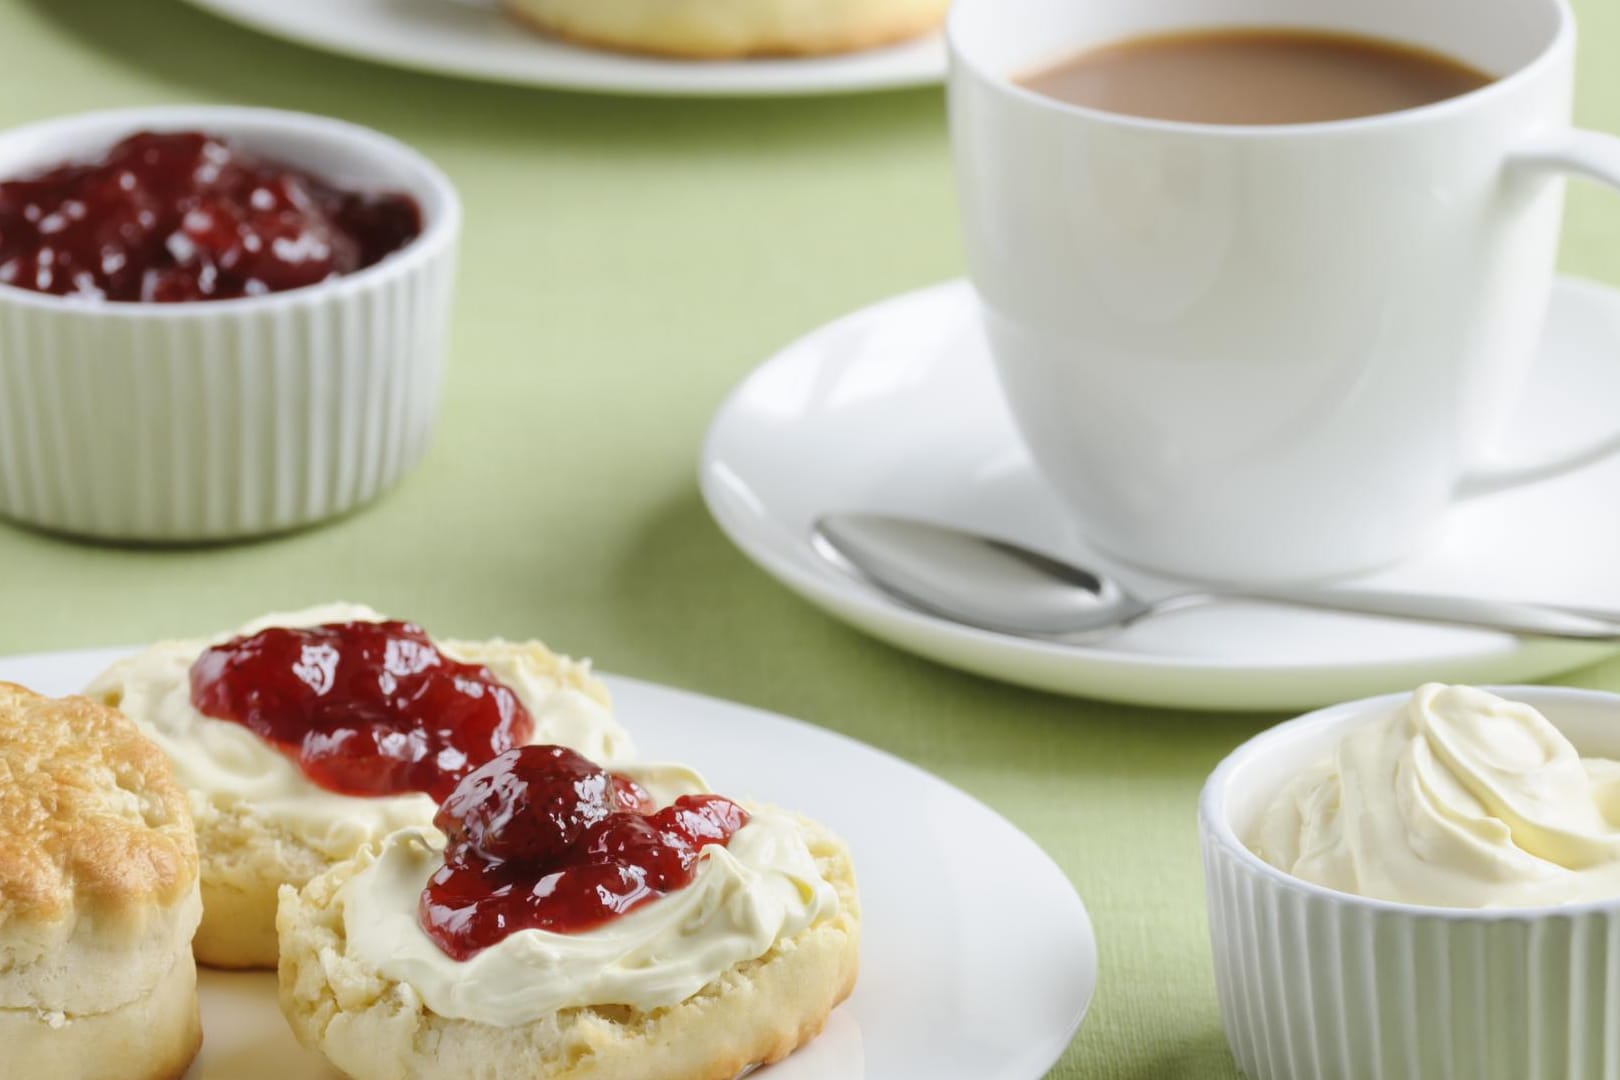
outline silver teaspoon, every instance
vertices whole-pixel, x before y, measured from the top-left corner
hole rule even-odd
[[[1460,597],[1299,586],[1188,592],[1157,601],[1144,601],[1101,573],[1007,541],[921,521],[878,514],[840,513],[822,516],[813,526],[811,545],[824,559],[915,609],[968,626],[1017,636],[1082,643],[1093,641],[1156,615],[1237,600],[1244,600],[1499,631],[1520,635],[1590,642],[1620,642],[1620,613],[1550,605]]]

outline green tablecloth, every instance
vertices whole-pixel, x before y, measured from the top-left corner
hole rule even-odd
[[[1070,874],[1094,914],[1103,979],[1088,1023],[1053,1076],[1161,1078],[1234,1076],[1218,1025],[1204,920],[1193,806],[1206,771],[1267,718],[1202,716],[1101,705],[1025,692],[937,667],[869,640],[791,597],[735,552],[707,519],[694,484],[694,460],[706,422],[728,388],[782,343],[851,308],[962,272],[941,97],[938,90],[812,101],[691,102],[600,98],[477,85],[365,65],[268,40],[166,0],[0,0],[0,125],[121,104],[198,101],[252,103],[334,114],[396,134],[437,158],[463,190],[468,212],[445,413],[436,444],[419,472],[378,505],[335,525],[271,542],[197,552],[93,548],[0,527],[0,653],[119,643],[230,626],[255,613],[345,596],[421,620],[445,635],[538,635],[605,668],[801,716],[905,756],[981,797],[1034,836]],[[1620,3],[1584,0],[1580,121],[1620,130]],[[1573,191],[1566,268],[1620,283],[1620,201],[1584,187]],[[1573,675],[1571,682],[1620,690],[1620,662]]]

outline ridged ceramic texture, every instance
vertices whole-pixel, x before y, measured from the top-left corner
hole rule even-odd
[[[157,124],[135,111],[80,118],[100,127],[188,126],[297,141],[308,135],[326,158],[358,157],[361,175],[374,154],[379,175],[413,192],[424,205],[425,234],[374,268],[312,287],[250,300],[164,305],[91,303],[0,289],[0,514],[44,529],[113,540],[184,542],[225,540],[292,529],[332,517],[369,501],[400,480],[421,458],[435,423],[445,356],[459,215],[454,194],[432,167],[392,140],[335,121],[259,110],[198,109],[194,113],[163,111]],[[429,176],[425,190],[412,186],[410,165]]]
[[[1252,872],[1219,845],[1205,841],[1210,921],[1218,989],[1227,1037],[1240,1068],[1256,1080],[1593,1080],[1620,1077],[1620,921],[1602,912],[1509,919],[1424,916],[1359,907],[1283,887]]]
[[[1233,801],[1266,802],[1285,777],[1330,748],[1365,709],[1352,704],[1320,712],[1262,734],[1223,762],[1203,794],[1200,824],[1216,982],[1226,1036],[1240,1069],[1257,1080],[1620,1080],[1620,902],[1510,911],[1437,909],[1367,900],[1304,883],[1266,865],[1238,842],[1240,823],[1215,821]],[[1575,740],[1583,751],[1614,757],[1620,697],[1558,688],[1504,688],[1503,693],[1533,703],[1557,723],[1578,722],[1609,746]],[[1391,708],[1400,696],[1374,700],[1375,708]]]
[[[425,451],[436,412],[444,349],[450,269],[447,259],[378,285],[219,318],[121,320],[47,309],[0,306],[0,513],[52,530],[105,537],[161,541],[221,539],[288,529],[322,520],[368,501],[400,479]]]

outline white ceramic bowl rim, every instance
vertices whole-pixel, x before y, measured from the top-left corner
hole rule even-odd
[[[362,288],[383,275],[404,273],[452,241],[460,226],[461,206],[455,188],[443,171],[425,156],[400,140],[373,129],[332,117],[260,107],[200,105],[176,105],[103,110],[51,118],[0,132],[0,151],[10,142],[54,131],[68,136],[80,131],[87,142],[104,140],[110,131],[209,129],[231,137],[234,131],[269,131],[313,141],[340,142],[374,160],[388,162],[413,176],[412,182],[392,185],[417,199],[423,218],[423,232],[374,265],[307,286],[252,297],[173,303],[98,300],[44,293],[0,282],[0,301],[84,314],[89,317],[150,318],[205,317],[319,300],[338,292]],[[0,164],[0,179],[12,178]]]
[[[950,65],[972,71],[978,79],[1005,95],[1050,112],[1084,117],[1094,122],[1135,129],[1253,139],[1298,138],[1302,136],[1339,136],[1356,132],[1382,131],[1394,125],[1443,120],[1484,101],[1513,92],[1574,49],[1575,21],[1567,0],[1550,0],[1558,16],[1557,28],[1542,48],[1530,60],[1481,87],[1432,104],[1370,116],[1322,122],[1265,125],[1200,123],[1131,116],[1058,100],[1020,85],[1010,76],[993,70],[976,58],[962,25],[967,19],[968,2],[954,3],[947,18],[946,33]]]
[[[1477,922],[1520,922],[1593,913],[1620,914],[1620,897],[1561,905],[1522,907],[1461,908],[1402,903],[1346,893],[1297,878],[1261,859],[1239,838],[1227,812],[1227,795],[1232,774],[1244,765],[1271,752],[1278,744],[1297,736],[1303,729],[1334,726],[1354,714],[1371,719],[1409,700],[1411,692],[1400,692],[1330,706],[1271,727],[1244,742],[1221,762],[1206,781],[1199,800],[1199,828],[1251,872],[1269,880],[1274,886],[1332,901],[1347,907],[1414,917]],[[1613,709],[1620,724],[1620,694],[1565,687],[1513,685],[1482,687],[1492,693],[1541,708],[1561,702],[1579,702]]]

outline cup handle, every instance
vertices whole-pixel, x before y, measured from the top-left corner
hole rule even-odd
[[[1620,137],[1574,129],[1567,129],[1541,136],[1510,157],[1509,166],[1512,171],[1533,176],[1550,174],[1573,175],[1593,180],[1620,191]],[[1541,481],[1585,466],[1620,452],[1620,430],[1578,448],[1537,460],[1480,467],[1467,473],[1460,482],[1458,492],[1463,497],[1490,493]]]

